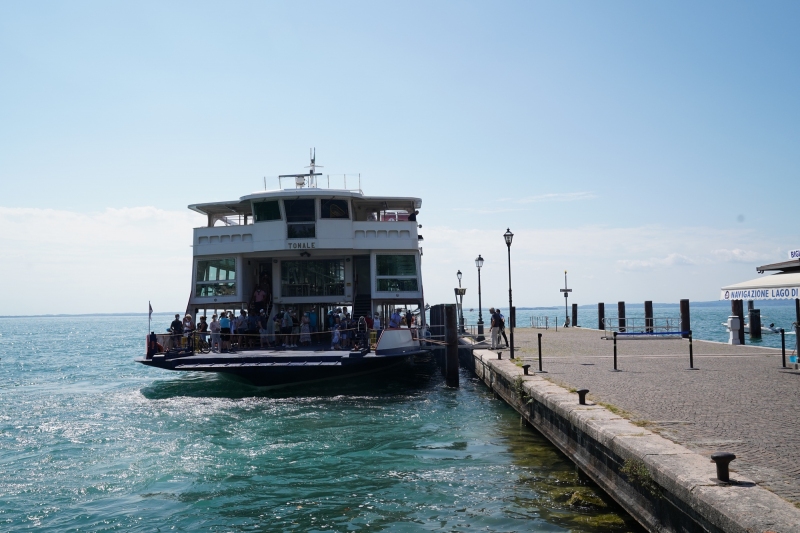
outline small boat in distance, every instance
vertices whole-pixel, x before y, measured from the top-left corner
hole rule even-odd
[[[767,326],[762,324],[761,329],[761,334],[780,334],[781,329],[775,326],[773,322]],[[745,334],[750,332],[750,323],[745,323],[744,328]],[[720,324],[726,328],[726,332],[730,333],[730,329],[726,321]],[[784,335],[793,335],[796,333],[790,329],[784,331]]]
[[[345,377],[375,371],[405,362],[430,350],[420,340],[426,331],[421,268],[421,243],[416,216],[421,206],[420,198],[367,196],[358,188],[347,188],[347,176],[326,176],[323,188],[313,153],[308,173],[279,176],[278,190],[254,192],[237,200],[189,205],[190,209],[206,217],[204,226],[193,229],[192,289],[186,312],[196,325],[200,318],[231,311],[245,317],[234,322],[239,327],[228,336],[231,347],[225,354],[208,345],[211,335],[150,334],[147,340],[147,355],[135,360],[144,365],[175,371],[216,372],[241,378],[259,386],[277,386]],[[342,188],[330,187],[331,180],[345,182]]]

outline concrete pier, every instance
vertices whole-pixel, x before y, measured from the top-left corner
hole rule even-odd
[[[600,331],[577,328],[542,333],[544,376],[524,376],[522,368],[505,359],[498,361],[496,354],[475,350],[472,363],[477,375],[563,451],[649,530],[657,531],[797,531],[800,515],[800,470],[793,458],[800,444],[793,407],[800,402],[797,372],[781,369],[780,350],[694,341],[694,361],[698,371],[688,372],[688,340],[620,340],[619,345],[619,373],[611,372],[612,342],[602,340]],[[517,338],[519,364],[538,365],[537,330],[518,329]],[[715,466],[709,459],[714,452],[732,452],[738,457],[730,466],[736,485],[726,485],[716,480]],[[648,479],[638,481],[625,474],[635,463]],[[577,388],[589,390],[588,406],[578,406]]]
[[[796,385],[799,372],[781,368],[780,350],[694,340],[695,373],[688,371],[688,340],[623,340],[619,342],[619,373],[612,372],[612,343],[601,339],[602,331],[577,328],[542,333],[543,367],[548,373],[526,377],[521,365],[538,368],[538,332],[531,329],[517,329],[517,363],[477,349],[470,357],[462,353],[462,365],[472,368],[482,380],[565,453],[642,524],[652,531],[796,531],[800,520],[800,471],[793,458],[800,444],[800,435],[793,422],[800,417],[800,389]],[[719,482],[710,456],[717,452],[733,452],[737,458],[730,465],[733,486]],[[625,473],[631,465],[643,466],[646,479],[635,480]],[[586,407],[579,404],[578,389],[589,389]]]

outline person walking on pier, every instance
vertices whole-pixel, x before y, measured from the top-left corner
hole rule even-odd
[[[501,320],[499,312],[494,309],[495,308],[490,308],[491,326],[491,348],[492,350],[496,349],[499,345],[500,324]]]
[[[500,330],[500,334],[504,338],[505,343],[507,349],[509,345],[508,339],[505,332],[505,316],[501,312],[500,308],[497,308],[497,313],[500,318],[500,325],[499,323]],[[499,343],[499,336],[498,338],[498,345]]]

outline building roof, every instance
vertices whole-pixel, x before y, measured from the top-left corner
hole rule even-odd
[[[800,260],[792,260],[784,262],[769,264],[757,267],[756,269],[758,273],[762,273],[766,271],[773,271],[777,270],[784,271],[793,271],[797,270],[800,271]]]

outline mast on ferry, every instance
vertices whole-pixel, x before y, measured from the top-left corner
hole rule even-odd
[[[296,188],[303,188],[307,186],[310,188],[316,188],[316,176],[320,176],[323,174],[315,172],[316,168],[324,168],[324,167],[315,163],[315,148],[310,149],[310,165],[306,167],[310,169],[308,173],[306,174],[279,175],[279,179],[281,178],[290,177],[295,179]]]

